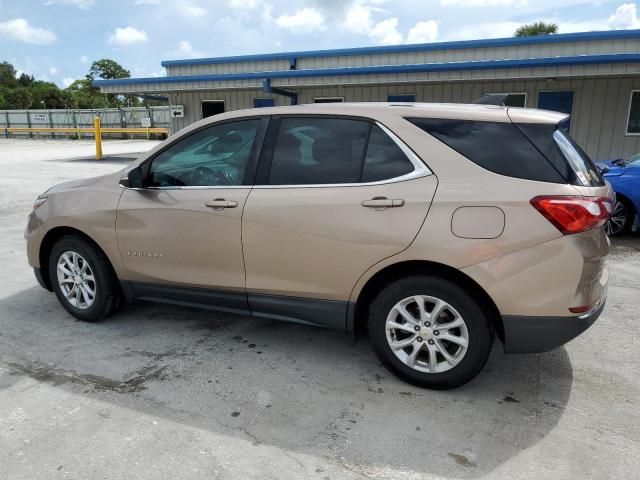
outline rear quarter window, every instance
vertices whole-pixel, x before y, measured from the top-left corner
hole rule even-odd
[[[554,183],[567,183],[561,174],[520,130],[512,123],[491,122],[449,119],[407,118],[410,122],[447,145],[474,163],[492,172],[511,177]]]

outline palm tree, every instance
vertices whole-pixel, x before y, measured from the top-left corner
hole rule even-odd
[[[558,33],[558,25],[554,23],[547,23],[542,21],[523,25],[516,30],[514,35],[517,37],[533,36],[544,35],[550,35]]]

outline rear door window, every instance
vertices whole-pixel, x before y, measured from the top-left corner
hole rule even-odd
[[[415,170],[414,165],[397,143],[379,126],[369,121],[343,118],[294,117],[282,119],[275,141],[268,181],[269,185],[347,184],[376,182],[401,177]]]
[[[283,119],[276,139],[269,178],[269,184],[274,185],[337,184],[359,182],[363,158],[370,126],[369,122],[349,119],[292,117]]]
[[[370,135],[363,170],[361,182],[374,182],[399,177],[410,173],[414,170],[414,166],[397,144],[377,125],[374,125]]]

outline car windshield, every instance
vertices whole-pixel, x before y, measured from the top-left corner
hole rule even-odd
[[[640,153],[637,154],[625,160],[625,166],[640,166]]]

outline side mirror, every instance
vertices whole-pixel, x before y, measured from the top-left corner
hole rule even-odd
[[[141,167],[137,166],[129,171],[126,177],[122,178],[120,181],[120,185],[127,188],[145,188],[144,176]]]
[[[601,174],[605,174],[606,173],[610,170],[608,166],[604,165],[597,165],[597,168]]]

